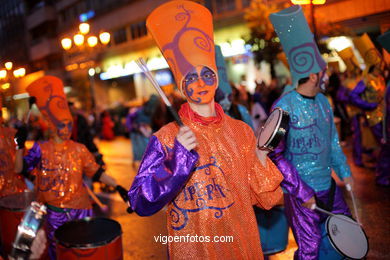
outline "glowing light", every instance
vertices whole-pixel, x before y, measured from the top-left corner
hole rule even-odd
[[[62,48],[66,50],[69,50],[72,46],[72,40],[69,38],[63,38],[61,41]]]
[[[222,53],[224,57],[229,57],[233,56],[247,53],[247,50],[245,46],[245,41],[242,39],[236,39],[231,42],[231,44],[227,43],[229,42],[224,42],[220,44]]]
[[[2,70],[0,70],[0,79],[5,79],[7,75],[7,71],[4,69]]]
[[[79,26],[79,31],[82,32],[80,33],[84,35],[89,33],[90,29],[90,25],[87,23],[81,23]]]
[[[11,70],[13,66],[13,63],[11,62],[7,62],[5,63],[5,67],[7,70]]]
[[[321,5],[326,3],[326,0],[311,0],[313,1],[309,0],[291,0],[292,3],[296,5],[303,5],[310,4],[311,2],[315,5]]]
[[[341,37],[335,37],[331,39],[328,43],[328,48],[331,49],[335,49],[336,51],[340,51],[348,47],[352,46],[352,43],[350,39],[344,36],[339,36]]]
[[[24,76],[26,72],[25,68],[20,68],[18,69],[13,71],[13,74],[15,78],[23,77]]]
[[[105,45],[107,45],[110,41],[110,37],[111,37],[110,33],[106,32],[103,32],[99,34],[99,38],[101,43]]]
[[[74,35],[73,39],[76,46],[81,46],[84,42],[84,36],[81,34],[78,34]]]
[[[88,37],[87,41],[89,46],[91,47],[95,47],[97,45],[98,41],[97,37],[95,36],[92,36]]]
[[[95,75],[95,69],[94,68],[90,68],[88,71],[89,76],[91,76],[91,77]]]
[[[3,90],[8,90],[6,89],[10,88],[10,83],[4,83],[6,84],[2,84],[1,87]]]

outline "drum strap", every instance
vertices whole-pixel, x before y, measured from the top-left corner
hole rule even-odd
[[[329,190],[328,199],[327,203],[325,203],[317,198],[316,194],[315,196],[316,204],[321,208],[331,212],[333,210],[334,196],[335,198],[336,183],[334,179],[332,177],[331,179],[331,185]]]
[[[71,210],[70,209],[64,208],[55,207],[55,206],[48,204],[46,204],[47,208],[55,212],[60,213],[67,213]]]

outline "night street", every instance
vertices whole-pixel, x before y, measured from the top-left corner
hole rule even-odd
[[[369,251],[367,259],[388,259],[390,254],[390,197],[389,188],[383,188],[375,186],[374,181],[374,171],[369,169],[361,168],[352,166],[352,171],[355,178],[355,185],[356,189],[355,196],[357,201],[359,216],[369,240]],[[140,217],[135,214],[130,215],[126,213],[126,206],[117,194],[97,193],[103,202],[109,205],[109,211],[106,216],[115,219],[121,224],[123,233],[123,247],[125,259],[167,259],[166,246],[160,243],[155,242],[154,236],[166,235],[166,219],[165,212],[161,211],[151,217]],[[123,187],[129,188],[136,172],[132,165],[131,144],[130,139],[118,138],[113,141],[100,141],[98,146],[104,155],[104,159],[107,165],[108,173],[114,176]],[[295,247],[294,243],[290,243],[285,252],[270,257],[270,259],[292,259],[293,253]],[[351,146],[346,146],[345,151],[351,166]],[[346,194],[347,201],[352,211],[351,198]],[[103,215],[100,211],[97,215]]]

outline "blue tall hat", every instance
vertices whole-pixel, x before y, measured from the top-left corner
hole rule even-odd
[[[323,59],[314,40],[314,36],[310,30],[309,26],[300,6],[295,5],[276,13],[272,13],[269,17],[278,36],[283,47],[283,49],[286,54],[292,76],[293,86],[296,87],[299,79],[308,77],[312,73],[318,73],[326,68],[326,63]]]
[[[227,73],[226,68],[225,60],[221,50],[221,48],[219,45],[215,45],[215,52],[216,64],[218,72],[218,76],[219,80],[218,88],[226,94],[228,94],[227,95],[232,93],[232,89],[228,81]]]
[[[390,29],[388,30],[383,34],[381,35],[377,38],[378,41],[387,52],[390,53]]]

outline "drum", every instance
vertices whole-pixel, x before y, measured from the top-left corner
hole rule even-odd
[[[255,211],[255,214],[259,230],[261,244],[264,255],[268,255],[277,253],[282,251],[286,249],[288,242],[288,224],[287,219],[284,213],[284,208],[280,206],[276,206],[270,210],[264,210],[254,207]]]
[[[21,221],[23,217],[25,212],[31,203],[35,195],[33,192],[28,191],[24,192],[6,196],[0,199],[0,221],[1,239],[1,243],[3,247],[4,254],[8,256],[11,251],[13,242],[14,242],[16,233],[17,233],[17,228]]]
[[[61,260],[86,259],[96,260],[97,259],[111,259],[115,260],[123,259],[122,242],[121,236],[122,232],[120,224],[114,220],[103,218],[87,218],[83,219],[70,221],[62,225],[55,231],[55,235],[57,255],[57,259]]]
[[[273,151],[277,146],[284,136],[287,130],[289,122],[289,116],[288,112],[281,109],[277,107],[271,113],[262,127],[259,131],[257,135],[257,145],[258,149],[263,150]]]
[[[31,253],[31,247],[33,242],[37,235],[38,231],[41,227],[43,223],[44,219],[44,215],[46,214],[46,206],[35,201],[32,201],[31,204],[26,211],[23,218],[21,222],[18,226],[16,236],[10,256],[11,259],[28,259]]]
[[[362,259],[368,254],[368,240],[366,234],[359,224],[346,215],[338,214],[335,216],[330,216],[321,224],[322,238],[319,253],[319,260],[333,260],[349,258],[350,259]],[[351,219],[356,224],[350,223]]]

